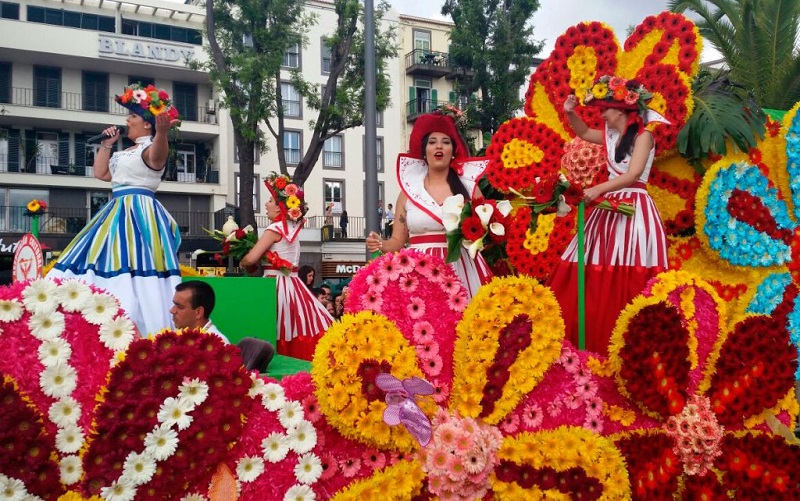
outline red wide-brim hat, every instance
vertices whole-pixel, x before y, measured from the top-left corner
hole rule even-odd
[[[586,103],[584,103],[588,106],[594,106],[603,109],[607,109],[611,108],[616,109],[627,111],[639,111],[638,103],[629,104],[623,101],[616,100],[598,99],[593,99]]]
[[[421,115],[416,121],[414,125],[410,136],[408,154],[414,158],[423,159],[422,152],[422,142],[424,137],[429,134],[436,132],[443,133],[450,137],[456,147],[454,157],[455,160],[460,160],[468,157],[469,151],[463,139],[459,133],[454,120],[451,116],[437,112]]]

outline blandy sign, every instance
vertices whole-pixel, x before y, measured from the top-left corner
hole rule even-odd
[[[100,36],[98,52],[99,56],[119,59],[132,60],[155,61],[182,64],[194,58],[194,49],[190,47],[173,46],[168,44],[151,42],[144,42],[108,36]]]

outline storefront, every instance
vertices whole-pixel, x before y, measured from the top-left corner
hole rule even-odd
[[[321,274],[322,280],[332,286],[334,294],[338,294],[341,290],[363,266],[367,266],[364,260],[359,261],[322,261],[321,266]]]

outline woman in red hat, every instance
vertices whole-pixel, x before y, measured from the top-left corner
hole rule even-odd
[[[586,349],[601,354],[607,354],[609,340],[617,318],[626,304],[643,290],[648,280],[667,268],[667,248],[664,227],[657,209],[646,188],[655,153],[655,144],[652,134],[643,126],[650,121],[669,122],[646,105],[653,96],[639,83],[619,77],[602,76],[584,98],[585,105],[601,107],[605,125],[604,130],[592,129],[574,112],[579,100],[573,95],[569,96],[563,106],[575,134],[587,141],[605,145],[609,180],[584,190],[584,202],[590,204],[600,196],[612,201],[624,201],[635,205],[635,214],[629,217],[617,212],[594,210],[590,213],[585,224]],[[577,343],[577,236],[568,247],[549,281],[562,307],[568,335],[573,343]]]
[[[447,242],[442,221],[442,205],[447,197],[460,194],[468,201],[480,193],[476,183],[489,161],[468,158],[468,150],[458,131],[453,118],[440,112],[435,112],[418,118],[412,130],[408,153],[398,156],[397,175],[401,190],[396,205],[392,234],[386,241],[376,232],[371,232],[367,239],[367,247],[369,251],[393,252],[402,249],[408,243],[409,247],[447,259]],[[451,264],[471,297],[475,294],[480,286],[490,280],[492,276],[488,265],[479,253],[473,260],[463,247],[460,259]]]
[[[305,221],[304,216],[308,210],[303,191],[286,176],[273,173],[264,181],[270,195],[265,205],[268,217],[272,222],[265,230],[256,244],[240,262],[241,266],[248,267],[266,261],[264,276],[276,277],[277,293],[277,352],[283,355],[308,360],[312,359],[317,342],[333,321],[325,306],[313,296],[309,288],[298,274],[298,266],[300,255],[300,241],[298,237]]]
[[[169,129],[178,125],[178,110],[174,108],[167,93],[151,85],[132,84],[115,100],[130,111],[127,120],[127,136],[136,144],[122,151],[114,147],[120,137],[117,127],[110,127],[103,131],[108,137],[102,141],[94,160],[93,171],[96,178],[111,182],[112,197],[63,251],[54,267],[48,274],[48,278],[79,278],[107,290],[119,299],[121,305],[143,336],[171,326],[170,307],[175,290],[181,279],[177,254],[180,243],[178,225],[155,197],[167,161]]]

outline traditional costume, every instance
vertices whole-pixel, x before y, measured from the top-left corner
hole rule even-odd
[[[428,165],[422,157],[421,152],[423,138],[430,133],[437,132],[447,134],[453,142],[455,150],[451,168],[456,171],[462,183],[472,198],[477,191],[477,181],[487,166],[488,160],[467,158],[468,150],[459,133],[451,116],[438,113],[431,113],[418,118],[412,130],[409,147],[409,153],[399,155],[397,165],[397,175],[400,188],[407,197],[406,212],[406,222],[410,236],[409,247],[439,257],[444,261],[447,257],[447,241],[442,219],[442,208],[425,189],[424,183],[428,170]],[[450,263],[471,297],[474,296],[480,286],[492,279],[492,273],[484,258],[479,254],[472,260],[466,248],[462,248],[460,260]]]
[[[172,326],[169,310],[176,286],[181,280],[177,253],[181,241],[177,223],[155,197],[164,170],[153,170],[145,164],[142,155],[152,143],[152,136],[136,137],[134,148],[114,153],[108,162],[111,175],[112,199],[104,205],[61,254],[53,269],[48,274],[48,278],[78,278],[106,290],[118,298],[121,305],[143,336]],[[141,88],[137,83],[127,88],[123,96],[116,96],[117,102],[143,118],[155,127],[154,107],[177,118],[177,110],[172,107],[167,94],[154,88]]]
[[[654,144],[650,151],[643,171],[638,180],[628,187],[606,193],[604,197],[610,201],[626,202],[635,206],[635,214],[629,217],[618,212],[594,209],[590,212],[585,224],[585,349],[606,355],[610,337],[619,314],[627,303],[642,291],[650,279],[667,268],[667,246],[664,227],[657,209],[646,188],[655,153]],[[577,235],[563,254],[559,265],[552,274],[548,283],[558,298],[564,316],[568,337],[574,344],[578,344],[577,279]],[[646,109],[645,104],[652,96],[643,88],[623,79],[620,84],[635,88],[636,102],[631,94],[627,101],[615,99],[610,88],[602,97],[595,95],[605,89],[595,86],[585,101],[591,105],[616,108],[636,112],[630,114],[627,126],[637,122],[639,135],[643,132],[645,121],[667,121],[654,111]],[[627,151],[622,161],[616,162],[616,149],[623,132],[605,127],[604,134],[609,180],[627,173],[632,153]],[[609,77],[601,77],[600,82],[609,81]]]

